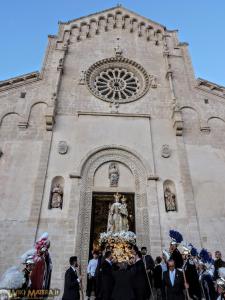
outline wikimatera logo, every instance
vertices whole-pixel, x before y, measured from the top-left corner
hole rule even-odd
[[[47,290],[43,289],[36,290],[32,289],[24,290],[26,289],[0,289],[0,300],[6,300],[21,299],[22,297],[26,297],[26,299],[41,299],[44,297],[48,297],[48,298],[52,297],[52,298],[60,295],[60,290],[58,289],[51,289]]]

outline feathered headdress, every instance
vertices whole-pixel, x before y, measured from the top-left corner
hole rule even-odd
[[[211,261],[211,259],[207,250],[208,249],[204,249],[204,248],[200,251],[199,255],[201,259],[201,261],[205,264],[209,264]]]
[[[43,248],[43,251],[47,251],[45,250],[48,249],[50,245],[50,242],[48,238],[48,233],[46,232],[45,231],[37,241],[35,245],[35,248],[38,254]]]
[[[189,245],[191,248],[190,252],[191,256],[195,257],[199,255],[198,254],[197,248],[196,248],[190,243]]]
[[[174,230],[170,230],[169,233],[169,235],[172,241],[171,240],[171,244],[179,244],[183,241],[183,237],[179,232]]]
[[[22,288],[22,286],[24,282],[24,275],[19,266],[14,266],[10,268],[4,273],[0,279],[0,289],[17,289]]]

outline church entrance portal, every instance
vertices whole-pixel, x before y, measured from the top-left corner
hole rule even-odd
[[[111,193],[101,192],[95,192],[93,193],[92,202],[92,215],[91,220],[90,241],[90,245],[89,250],[90,248],[90,255],[92,250],[98,248],[98,242],[100,235],[100,233],[105,232],[107,231],[107,227],[109,210],[110,206],[114,201],[114,194],[116,193],[109,192]],[[118,193],[126,197],[127,201],[127,205],[129,217],[129,230],[133,232],[135,232],[135,216],[134,197],[134,193],[120,193],[122,192]]]

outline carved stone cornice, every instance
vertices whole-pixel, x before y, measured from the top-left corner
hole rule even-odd
[[[48,131],[52,131],[55,121],[55,106],[48,106],[47,109],[47,111],[45,115],[46,125],[46,130]]]
[[[150,175],[148,178],[148,180],[158,181],[159,180],[159,176],[155,175]]]
[[[75,28],[76,34],[73,33],[73,42],[82,42],[83,40],[92,38],[96,35],[113,30],[127,30],[131,33],[136,34],[139,38],[143,38],[157,46],[161,44],[164,38],[164,32],[166,31],[166,27],[160,24],[137,14],[122,7],[112,7],[114,8],[97,13],[86,16],[66,22],[59,22],[60,29],[57,44],[63,43],[65,40],[64,32],[72,32]]]
[[[19,86],[27,84],[32,83],[41,79],[40,73],[37,71],[34,72],[26,74],[16,77],[11,78],[3,81],[0,81],[0,92],[8,89],[15,88]]]
[[[205,134],[209,134],[211,130],[209,126],[202,126],[200,129],[201,133]]]
[[[183,132],[183,125],[182,112],[180,110],[174,109],[173,112],[172,116],[173,124],[173,128],[175,129],[176,135],[177,136],[182,136]]]
[[[209,81],[199,78],[198,77],[196,84],[197,82],[196,88],[197,88],[204,91],[217,96],[225,98],[225,87]]]

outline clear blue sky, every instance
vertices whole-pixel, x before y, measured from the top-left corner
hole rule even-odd
[[[66,21],[106,9],[117,5],[118,1],[104,0],[23,0],[0,0],[0,35],[1,39],[0,46],[0,80],[1,80],[31,72],[36,70],[40,70],[47,42],[47,34],[57,34],[59,20]],[[179,33],[180,41],[184,41],[190,44],[189,49],[191,54],[196,76],[225,86],[225,0],[151,0],[120,0],[120,4],[144,16],[164,25],[169,29],[179,29]]]

